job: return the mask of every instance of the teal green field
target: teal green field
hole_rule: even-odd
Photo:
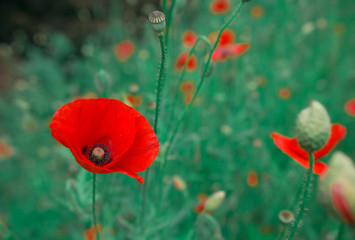
[[[72,0],[70,11],[58,5],[51,10],[57,14],[44,17],[39,15],[41,0],[29,7],[22,1],[15,1],[19,10],[7,18],[3,17],[2,29],[12,33],[0,38],[0,239],[135,240],[355,240],[355,3],[349,0],[337,1],[276,0],[169,0],[153,1],[119,0],[86,1]]]

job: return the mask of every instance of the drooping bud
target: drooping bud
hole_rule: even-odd
[[[208,211],[212,211],[216,209],[221,205],[225,198],[225,191],[219,191],[214,193],[210,196],[209,196],[205,204],[205,208],[204,210],[208,212]]]
[[[326,109],[323,105],[316,101],[312,101],[309,106],[301,111],[298,116],[296,125],[298,133],[298,141],[301,147],[309,152],[313,152],[319,149],[325,145],[330,135],[330,131],[331,125],[329,116]]]
[[[101,92],[102,92],[109,88],[111,84],[111,77],[107,71],[106,73],[106,71],[102,69],[95,73],[94,78],[95,85],[97,89]]]
[[[148,17],[149,22],[152,24],[154,30],[158,35],[162,35],[165,27],[165,16],[163,12],[157,11],[153,11],[155,12],[150,13]]]
[[[349,224],[355,224],[355,167],[352,161],[348,156],[341,152],[335,152],[332,156],[330,162],[328,171],[324,178],[320,180],[319,187],[318,195],[319,201],[323,203],[326,208],[332,215]]]
[[[294,221],[294,215],[291,211],[287,210],[281,210],[278,215],[280,221],[285,224],[288,224]]]
[[[186,188],[186,182],[179,176],[175,175],[173,178],[173,182],[175,187],[180,191],[184,191]]]

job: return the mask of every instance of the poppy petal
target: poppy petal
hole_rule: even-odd
[[[232,44],[228,46],[228,52],[230,57],[233,58],[239,56],[243,54],[250,49],[250,44],[248,43],[235,43],[237,44]]]
[[[313,170],[314,174],[317,174],[321,176],[321,178],[323,178],[328,169],[328,168],[327,164],[323,162],[318,161],[314,163],[314,168]]]
[[[314,151],[314,156],[315,160],[319,159],[328,155],[331,150],[345,137],[346,133],[346,128],[340,124],[336,123],[337,124],[333,124],[331,128],[331,133],[329,138],[326,144],[319,150],[315,152]]]
[[[294,160],[306,168],[309,168],[309,160],[308,153],[299,146],[298,142],[296,137],[292,138],[286,137],[280,134],[276,133],[272,133],[271,136],[276,146],[283,152],[289,156]]]
[[[131,147],[122,157],[119,161],[111,166],[107,166],[112,170],[119,171],[125,171],[129,175],[138,179],[138,181],[141,177],[133,173],[141,172],[145,170],[153,161],[156,157],[159,151],[159,143],[157,138],[152,128],[147,121],[143,116],[136,118],[135,123],[137,131],[135,135],[134,141]]]

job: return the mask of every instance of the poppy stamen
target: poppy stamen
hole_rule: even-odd
[[[111,162],[112,160],[110,157],[110,152],[108,147],[103,144],[99,143],[101,144],[94,143],[96,144],[91,145],[89,150],[88,153],[87,158],[96,165],[98,166],[102,166],[107,164]]]

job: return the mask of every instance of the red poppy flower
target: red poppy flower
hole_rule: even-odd
[[[347,114],[351,116],[355,117],[355,98],[348,100],[345,105],[344,108]]]
[[[180,85],[179,90],[185,94],[190,94],[194,92],[195,90],[195,85],[193,81],[189,80],[185,81],[183,81]]]
[[[230,0],[215,0],[211,2],[210,7],[210,11],[214,14],[223,14],[227,12],[230,8]]]
[[[99,174],[117,172],[124,173],[131,177],[136,178],[139,182],[143,183],[143,178],[135,173],[144,171],[153,161],[157,155],[159,150],[159,142],[154,132],[146,119],[137,111],[118,100],[101,98],[99,99],[82,99],[66,104],[56,111],[50,125],[52,136],[66,147],[70,149],[76,160],[81,166],[90,172]]]
[[[198,195],[198,199],[199,203],[194,207],[194,211],[198,214],[202,213],[205,209],[206,202],[208,198],[208,196],[209,195],[205,194],[202,193]]]
[[[127,94],[126,97],[127,102],[132,106],[132,107],[137,108],[141,105],[143,100],[142,101],[142,97],[138,95],[139,96],[135,96],[132,94]]]
[[[120,62],[126,62],[129,58],[134,52],[135,50],[135,46],[133,42],[129,40],[125,40],[121,42],[116,44],[115,45],[113,50],[117,60]]]
[[[182,42],[184,46],[189,48],[194,46],[192,45],[194,45],[197,38],[197,36],[192,30],[188,30],[184,32],[182,36]]]
[[[250,44],[248,43],[234,43],[236,44],[231,44],[224,46],[218,46],[215,50],[212,55],[212,61],[224,61],[227,59],[232,59],[243,54],[250,48]]]
[[[174,65],[174,69],[177,71],[181,71],[185,65],[186,62],[189,54],[188,52],[183,52],[185,53],[181,53],[177,58]],[[191,55],[191,56],[188,61],[187,65],[186,70],[190,72],[196,70],[197,66],[197,59],[195,55]]]
[[[291,138],[283,136],[277,133],[272,133],[271,137],[278,148],[280,148],[284,153],[288,155],[294,160],[303,166],[304,168],[309,169],[309,156],[306,150],[301,148],[298,142],[297,137]],[[329,138],[326,144],[322,148],[318,150],[313,153],[314,161],[314,167],[313,172],[322,176],[326,173],[327,169],[327,165],[323,162],[317,161],[321,158],[324,157],[345,137],[346,133],[346,128],[339,124],[333,124],[331,128],[331,133]]]
[[[256,172],[255,171],[251,171],[248,173],[247,180],[247,184],[251,187],[256,187],[258,184],[258,176]]]
[[[235,36],[234,31],[233,31],[229,29],[225,29],[222,33],[219,40],[218,45],[219,46],[225,46],[231,44],[235,41]],[[210,34],[209,34],[208,38],[210,41],[213,45],[217,38],[219,33],[218,31],[215,31]]]

